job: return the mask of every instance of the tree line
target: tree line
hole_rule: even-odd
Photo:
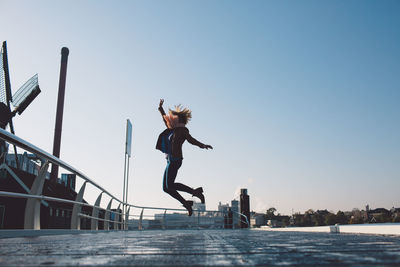
[[[299,226],[297,227],[312,226],[323,226],[339,224],[343,225],[348,224],[378,223],[393,223],[400,222],[400,209],[393,208],[389,210],[382,208],[371,210],[363,210],[355,209],[346,212],[340,211],[336,213],[330,212],[327,210],[319,210],[315,211],[311,209],[308,210],[304,213],[295,213],[291,216],[276,214],[277,210],[273,207],[267,210],[264,215],[265,219],[265,224],[276,227]]]

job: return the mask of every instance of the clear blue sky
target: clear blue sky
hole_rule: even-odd
[[[164,98],[166,107],[181,103],[193,110],[193,118],[188,127],[195,138],[214,147],[213,151],[202,150],[186,143],[184,147],[184,162],[176,180],[195,187],[204,186],[208,208],[216,209],[219,201],[227,202],[236,197],[239,188],[248,187],[252,209],[261,212],[272,206],[282,213],[290,214],[292,210],[303,212],[308,209],[349,210],[353,208],[399,206],[400,168],[400,1],[67,1],[4,1],[0,3],[1,16],[0,37],[8,42],[12,86],[14,92],[33,74],[38,73],[42,92],[23,115],[14,119],[17,134],[47,151],[52,152],[61,47],[66,46],[70,49],[68,68],[61,153],[61,158],[82,171],[109,191],[122,197],[125,124],[128,117],[133,123],[133,156],[131,160],[129,201],[141,205],[179,207],[179,203],[162,191],[162,176],[165,166],[164,156],[154,149],[157,136],[164,128],[157,107],[160,98]],[[95,199],[95,193],[88,192],[87,198]]]

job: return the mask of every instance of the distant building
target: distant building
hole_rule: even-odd
[[[65,229],[69,229],[70,225],[72,210],[72,204],[53,201],[41,201],[41,209],[40,220],[42,229],[49,229],[54,228]],[[22,229],[24,224],[24,216],[26,204],[26,199],[20,198],[0,197],[0,205],[3,215],[0,219],[0,227],[7,229]],[[36,175],[11,167],[8,169],[3,169],[0,179],[0,190],[10,192],[23,193],[28,194],[36,176]],[[76,196],[76,192],[61,185],[56,183],[52,183],[48,180],[45,180],[43,187],[43,195],[71,200],[75,200]],[[86,210],[85,206],[82,210]]]
[[[224,225],[223,227],[228,229],[233,228],[233,213],[231,207],[230,208],[229,204],[221,204],[221,202],[219,202],[218,209],[220,216],[222,216],[223,217]]]
[[[17,157],[19,165],[19,169],[23,171],[37,176],[40,169],[39,159],[33,154],[29,154],[26,152],[22,153],[24,154],[17,154]],[[6,156],[5,163],[10,167],[17,168],[17,166],[15,154],[7,154]],[[39,162],[34,162],[37,161]]]
[[[160,227],[165,228],[174,229],[178,229],[187,228],[194,224],[194,223],[198,221],[196,220],[196,216],[192,216],[190,217],[183,213],[171,213],[173,214],[166,213],[163,213],[159,214],[155,214],[154,216],[154,220],[161,222],[161,223]]]
[[[391,215],[392,215],[390,211],[384,208],[379,208],[371,210],[371,209],[367,212],[368,216],[368,219],[370,223],[379,223],[391,221]]]
[[[110,220],[112,221],[109,225],[110,229],[115,229],[114,220],[115,222],[116,216],[118,216],[118,222],[116,226],[116,229],[122,229],[122,224],[121,226],[122,219],[121,212],[122,214],[122,209],[120,208],[118,209],[111,209],[109,221]],[[103,222],[99,220],[99,229],[102,229],[103,227],[104,226],[100,226],[100,222]],[[100,215],[100,213],[99,212],[99,217],[103,217],[104,219],[104,214]],[[106,219],[108,219],[107,217]]]
[[[61,177],[60,181],[64,186],[73,190],[75,190],[76,180],[76,175],[74,174],[61,174]]]
[[[160,220],[148,220],[148,229],[162,229],[162,221]]]
[[[229,204],[221,204],[221,202],[219,202],[218,209],[219,212],[223,213],[228,212],[229,207],[230,208]]]
[[[198,202],[194,202],[192,208],[193,210],[197,210],[199,211],[204,212],[206,211],[206,207],[205,204],[200,203]]]
[[[215,215],[215,213],[205,212],[198,213],[194,212],[190,218],[186,213],[163,213],[154,215],[154,223],[150,222],[149,227],[155,227],[159,222],[158,228],[167,229],[177,229],[194,228],[192,227],[199,228],[223,228],[223,217]]]
[[[233,228],[239,228],[240,226],[240,221],[239,206],[239,201],[235,200],[232,200],[231,203],[231,208],[233,215],[232,213],[233,219],[232,217]]]
[[[15,155],[11,154],[6,155],[5,161],[0,170],[0,191],[29,194],[32,185],[38,174],[42,161],[32,154],[23,153],[17,155],[19,168],[16,167]],[[41,229],[70,229],[71,225],[71,219],[73,204],[54,201],[46,201],[42,200],[40,212],[40,225]],[[24,229],[24,218],[26,203],[26,199],[22,198],[0,197],[0,229]],[[49,180],[51,174],[47,173],[46,178],[44,182],[42,194],[46,196],[70,200],[75,200],[77,195],[74,189],[76,179],[74,175],[67,174],[63,175],[59,183],[55,183]],[[81,229],[90,229],[90,219],[85,218],[81,218]],[[91,215],[92,207],[82,206],[81,214]],[[100,218],[104,218],[104,210],[100,208],[99,215]],[[99,229],[103,228],[103,221],[99,221]]]
[[[233,228],[233,211],[232,213],[231,208],[228,208],[228,212],[224,214],[224,228],[231,229]]]
[[[394,207],[389,211],[391,211],[392,221],[393,222],[400,222],[400,208],[394,208]]]
[[[253,214],[251,214],[250,223],[251,227],[259,227],[266,224],[265,214],[255,213]]]
[[[248,194],[247,193],[247,189],[241,188],[243,189],[240,189],[241,194],[240,195],[240,213],[244,215],[247,220],[248,221],[242,220],[240,222],[240,227],[243,228],[248,228],[250,227],[249,223],[250,217],[250,198]]]
[[[139,229],[139,219],[131,219],[129,220],[128,221],[128,230],[140,230],[149,229],[149,225],[151,224],[148,222],[152,220],[147,219],[142,219],[141,229]]]
[[[232,200],[230,206],[227,202],[227,204],[223,204],[219,201],[218,210],[221,215],[225,217],[225,225],[229,225],[230,226],[225,228],[240,228],[240,222],[242,218],[241,219],[240,210],[240,202],[237,200]]]

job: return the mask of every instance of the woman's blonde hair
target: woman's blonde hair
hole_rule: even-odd
[[[192,118],[191,111],[190,109],[184,107],[180,104],[175,106],[175,110],[173,110],[169,109],[169,113],[174,115],[178,116],[180,124],[181,123],[187,124],[190,119]]]

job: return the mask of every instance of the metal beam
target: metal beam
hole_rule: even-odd
[[[101,192],[97,199],[93,208],[92,215],[93,218],[98,218],[99,212],[99,208],[101,200],[101,199],[103,192]],[[98,230],[98,220],[96,219],[91,219],[91,230]]]
[[[29,229],[40,230],[40,200],[37,199],[29,198],[26,203],[24,221],[24,229]],[[43,187],[49,163],[50,162],[46,161],[39,171],[38,175],[35,179],[31,188],[29,194],[38,196],[42,194]]]
[[[109,230],[109,220],[108,222],[110,215],[110,211],[112,203],[112,200],[114,199],[111,199],[107,207],[105,214],[105,218],[103,218],[107,221],[104,221],[104,230]]]
[[[125,228],[123,229],[128,230],[128,226],[129,218],[130,207],[129,207],[125,215]]]
[[[71,229],[75,229],[80,230],[80,218],[78,214],[81,212],[81,205],[79,204],[74,204],[71,218]],[[82,202],[85,189],[86,185],[87,182],[85,181],[82,186],[75,200],[77,202]]]
[[[119,204],[117,208],[117,213],[115,213],[114,228],[114,230],[118,230],[118,225],[120,216],[119,212],[121,204]],[[121,227],[122,229],[122,226]]]

